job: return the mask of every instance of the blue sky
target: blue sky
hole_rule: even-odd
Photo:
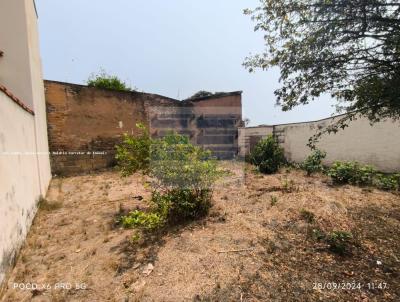
[[[200,90],[214,91],[230,91],[243,90],[243,115],[251,119],[251,125],[285,123],[319,119],[331,115],[334,111],[331,100],[325,98],[306,106],[301,107],[286,113],[276,106],[273,91],[279,87],[279,70],[259,71],[254,74],[247,73],[242,64],[246,56],[263,50],[262,34],[253,32],[253,24],[249,17],[243,15],[243,8],[252,8],[258,5],[258,0],[167,0],[112,0],[36,0],[38,10],[42,60],[46,79],[78,83],[85,83],[90,74],[104,68],[108,73],[117,75],[128,83],[142,91],[159,94],[174,98],[185,99]]]

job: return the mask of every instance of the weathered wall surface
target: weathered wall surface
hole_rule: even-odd
[[[255,127],[239,128],[239,155],[242,157],[250,153],[255,144],[260,140],[268,136],[273,134],[273,126],[258,126],[260,127]]]
[[[88,172],[111,166],[115,163],[115,145],[120,142],[124,133],[137,134],[136,123],[142,123],[150,129],[150,133],[155,137],[160,137],[173,130],[189,137],[193,143],[201,145],[213,151],[217,155],[224,158],[233,157],[237,152],[237,128],[241,121],[241,93],[224,94],[214,98],[207,98],[194,101],[180,101],[157,95],[137,92],[122,92],[99,89],[79,85],[49,81],[45,81],[48,123],[48,128],[52,168],[53,173],[60,175]]]
[[[145,112],[145,102],[146,96],[138,93],[132,93],[116,92],[91,88],[79,85],[66,84],[55,82],[45,81],[48,122],[49,144],[51,152],[51,162],[53,174],[66,174],[86,172],[107,167],[113,164],[115,151],[114,145],[119,142],[124,133],[137,134],[136,122],[146,123]]]
[[[0,286],[4,279],[28,231],[37,208],[37,201],[41,195],[45,195],[51,177],[47,137],[46,114],[37,27],[36,13],[33,0],[1,0],[0,5],[0,50],[5,53],[0,59],[0,217]]]
[[[241,92],[233,92],[191,101],[185,101],[161,107],[149,106],[148,110],[149,114],[150,127],[153,136],[162,136],[171,131],[175,131],[183,135],[188,136],[193,144],[202,146],[206,149],[212,151],[214,155],[221,159],[231,159],[238,155],[238,128],[242,122]]]
[[[327,152],[327,157],[324,163],[330,165],[336,160],[345,161],[356,161],[366,164],[372,164],[380,170],[386,172],[391,172],[400,171],[400,123],[389,120],[381,122],[371,126],[366,118],[362,118],[350,123],[349,127],[335,134],[325,134],[317,145],[318,148]],[[309,139],[318,129],[326,126],[335,121],[335,119],[327,119],[321,121],[288,125],[281,125],[275,126],[275,134],[283,147],[285,148],[285,152],[288,159],[295,162],[301,162],[309,155],[310,150],[306,145]]]
[[[2,283],[9,268],[13,263],[15,257],[26,236],[33,218],[36,212],[36,202],[41,194],[41,185],[39,179],[39,171],[36,153],[36,147],[34,127],[34,116],[23,109],[0,90],[0,217],[0,284]]]
[[[394,122],[390,120],[380,122],[371,126],[366,118],[361,118],[350,123],[348,128],[341,130],[335,134],[327,134],[323,135],[316,147],[327,152],[327,157],[323,163],[329,165],[336,161],[357,161],[364,164],[370,164],[384,172],[391,172],[400,171],[400,122]],[[246,140],[241,142],[241,150],[245,150],[240,154],[248,154],[249,150],[249,143],[252,137],[255,141],[272,133],[278,140],[280,144],[285,150],[285,154],[288,160],[295,162],[302,162],[311,152],[307,144],[310,138],[320,130],[335,122],[339,117],[335,117],[313,122],[278,125],[269,127],[263,127],[245,128],[239,130],[241,136],[245,136]]]

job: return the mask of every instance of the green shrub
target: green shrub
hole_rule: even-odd
[[[123,91],[130,91],[134,90],[116,76],[113,76],[108,74],[103,70],[101,70],[99,74],[92,74],[87,81],[87,85],[90,87],[94,87],[98,88],[114,90]]]
[[[326,156],[326,152],[317,149],[313,151],[313,153],[309,155],[301,165],[301,168],[305,170],[306,171],[308,176],[312,175],[314,173],[318,172],[323,171],[323,168],[322,161]]]
[[[332,179],[334,183],[341,184],[345,184],[347,183],[355,185],[372,185],[377,172],[375,168],[371,166],[367,165],[361,165],[356,162],[335,162],[329,170],[328,174]]]
[[[351,233],[342,231],[333,231],[326,236],[325,240],[329,245],[329,249],[333,252],[338,254],[343,255],[349,252],[352,244],[353,235]]]
[[[116,146],[116,157],[117,163],[121,171],[123,176],[128,176],[140,170],[148,172],[150,161],[150,151],[152,140],[146,128],[141,124],[135,125],[141,130],[141,134],[137,136],[133,136],[125,134],[123,140],[121,144]]]
[[[209,190],[219,175],[217,171],[217,161],[211,156],[211,152],[203,149],[190,143],[188,138],[184,136],[174,134],[170,134],[162,139],[157,140],[152,144],[151,151],[151,157],[150,172],[151,176],[155,177],[158,186],[168,191],[175,191],[178,189],[186,189],[194,191],[200,191],[204,189]]]
[[[150,174],[156,179],[156,186],[162,189],[163,194],[153,194],[153,201],[157,204],[169,204],[168,217],[168,221],[179,221],[198,218],[207,214],[211,204],[212,187],[219,175],[217,168],[217,161],[211,157],[211,153],[191,144],[186,136],[171,134],[153,144],[151,150],[151,161]]]
[[[376,177],[375,182],[375,186],[380,189],[383,190],[393,191],[400,190],[400,174],[386,175],[381,174],[377,174]]]
[[[122,224],[126,227],[139,227],[150,230],[156,229],[163,226],[167,223],[174,223],[198,218],[207,214],[211,206],[212,186],[221,173],[217,169],[217,161],[211,157],[211,153],[191,144],[186,136],[171,134],[159,139],[151,139],[145,130],[143,135],[137,138],[127,137],[122,145],[117,147],[117,156],[123,175],[129,175],[138,170],[144,170],[154,179],[153,183],[155,190],[152,195],[150,212],[135,211],[121,218]]]
[[[203,217],[208,213],[211,206],[211,189],[200,189],[199,191],[187,189],[174,189],[162,194],[155,192],[152,197],[152,201],[156,206],[157,210],[161,215],[165,215],[166,220],[173,223],[183,222],[185,221],[192,220]]]
[[[284,165],[286,162],[284,155],[284,150],[279,145],[272,135],[269,135],[267,138],[259,141],[251,153],[250,158],[251,163],[257,167],[260,172],[267,174],[272,174],[278,171],[280,167]]]

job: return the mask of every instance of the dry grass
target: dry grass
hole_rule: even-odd
[[[28,239],[11,277],[4,301],[387,301],[400,301],[400,196],[374,189],[368,190],[350,186],[335,187],[323,176],[305,177],[302,171],[289,170],[270,176],[260,175],[247,166],[246,178],[241,178],[241,166],[223,163],[224,167],[231,170],[219,184],[214,195],[214,207],[206,219],[145,237],[132,239],[136,231],[122,229],[114,222],[117,216],[130,210],[145,207],[151,193],[145,184],[147,179],[137,175],[122,180],[115,172],[53,180],[47,200],[61,202],[63,206],[53,211],[41,210],[36,218]],[[351,232],[354,236],[348,253],[340,255],[331,252],[326,242],[314,239],[312,235],[314,230],[327,233],[335,231]],[[24,291],[11,288],[14,281],[56,284],[57,282],[86,283],[87,289]],[[359,290],[323,290],[313,289],[314,282],[354,282],[361,282],[364,287]],[[368,282],[387,282],[388,289],[367,289]],[[155,269],[147,275],[142,273],[151,262]]]

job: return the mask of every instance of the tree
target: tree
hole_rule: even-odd
[[[205,97],[212,96],[213,94],[214,93],[210,92],[207,91],[202,90],[197,92],[196,93],[189,98],[188,98],[189,100],[192,99],[200,98]]]
[[[116,76],[111,75],[107,74],[104,70],[101,70],[100,73],[96,74],[92,74],[87,81],[87,85],[90,87],[94,87],[98,88],[114,90],[123,91],[131,91],[135,90],[130,87]]]
[[[255,30],[264,32],[266,51],[262,53],[246,58],[244,65],[251,72],[258,68],[266,69],[276,66],[281,70],[281,88],[275,91],[277,102],[285,112],[301,104],[306,104],[326,93],[338,100],[338,111],[349,113],[337,125],[327,131],[337,131],[338,127],[347,127],[346,122],[360,115],[368,117],[372,123],[384,118],[398,119],[400,115],[400,2],[395,0],[280,0],[261,0],[261,5],[253,10],[245,10],[245,14],[251,15],[256,24]]]

